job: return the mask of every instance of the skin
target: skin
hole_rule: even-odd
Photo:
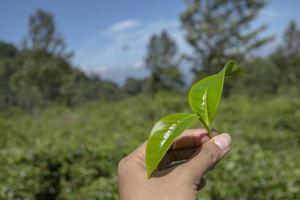
[[[161,162],[158,168],[148,180],[145,163],[145,155],[146,141],[135,150],[119,162],[118,169],[118,184],[120,200],[136,200],[140,199],[147,200],[154,200],[158,199],[163,200],[196,200],[198,192],[205,186],[205,182],[202,177],[208,170],[212,169],[217,162],[223,158],[225,154],[229,151],[231,140],[229,135],[225,133],[220,134],[215,136],[210,140],[205,129],[188,129],[181,136],[176,139],[173,145]],[[185,161],[175,165],[170,164],[175,161]]]

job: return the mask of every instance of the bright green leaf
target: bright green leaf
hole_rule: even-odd
[[[192,109],[195,114],[185,113],[180,113],[167,116],[158,121],[154,126],[147,142],[145,158],[148,176],[149,178],[174,141],[183,131],[191,126],[199,119],[204,125],[207,130],[210,137],[211,137],[211,124],[215,117],[221,97],[225,78],[241,74],[242,70],[238,67],[234,61],[229,61],[219,73],[209,76],[201,80],[194,85],[192,87],[189,93],[189,102]]]
[[[225,78],[230,77],[241,74],[243,72],[234,61],[228,61],[224,68],[218,73],[210,76],[206,77],[193,85],[189,92],[188,99],[189,97],[189,103],[194,113],[196,113],[200,118],[200,119],[210,134],[210,126],[214,119],[218,108],[222,93],[223,89],[224,81]]]
[[[159,120],[154,126],[148,139],[146,149],[146,155],[145,157],[148,176],[149,178],[152,173],[158,165],[176,138],[185,130],[193,125],[198,121],[198,116],[194,114],[188,113],[178,113],[176,114],[169,115]]]

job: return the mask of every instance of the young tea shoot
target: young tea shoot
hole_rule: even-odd
[[[148,177],[150,177],[161,161],[176,138],[180,135],[188,128],[194,125],[197,121],[201,121],[207,131],[210,138],[212,137],[212,130],[211,125],[215,117],[221,97],[225,78],[236,76],[241,74],[242,72],[241,68],[233,61],[228,61],[223,69],[217,73],[206,77],[194,84],[189,91],[188,96],[189,104],[193,112],[194,113],[177,113],[166,116],[159,120],[154,126],[147,141],[145,159]]]

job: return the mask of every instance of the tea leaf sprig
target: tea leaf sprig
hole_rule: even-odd
[[[220,72],[203,78],[192,86],[188,94],[188,101],[193,113],[179,113],[166,116],[159,120],[154,126],[147,141],[145,159],[148,177],[150,177],[174,141],[183,131],[192,126],[198,121],[201,121],[207,131],[210,138],[212,137],[212,132],[211,125],[215,117],[221,99],[225,77],[226,78],[242,74],[241,68],[235,62],[230,60]]]

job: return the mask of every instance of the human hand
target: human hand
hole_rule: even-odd
[[[148,179],[145,163],[145,155],[146,141],[134,151],[119,162],[118,171],[118,184],[120,199],[125,200],[193,200],[197,199],[197,192],[206,185],[202,176],[219,161],[225,154],[229,150],[231,139],[229,135],[225,133],[217,135],[210,140],[205,129],[189,129],[176,139],[172,147],[167,153],[161,162],[157,170],[153,172],[152,176]],[[172,166],[173,161],[181,161],[184,160],[188,160],[186,162]]]

